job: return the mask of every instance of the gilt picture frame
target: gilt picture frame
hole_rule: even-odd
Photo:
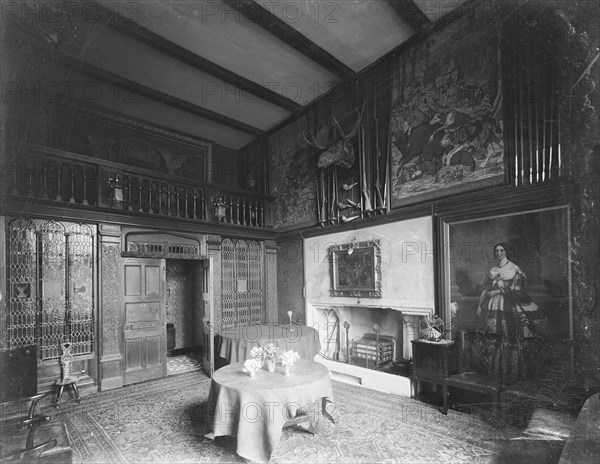
[[[331,288],[330,295],[334,297],[358,297],[381,298],[381,245],[379,240],[371,240],[367,241],[329,246]]]
[[[494,289],[494,276],[500,277],[505,260],[500,260],[496,253],[497,247],[502,247],[505,257],[520,275],[519,286],[527,303],[521,300],[518,309],[525,317],[535,321],[528,336],[541,337],[549,335],[558,339],[571,339],[573,335],[573,326],[570,221],[570,207],[566,205],[500,215],[493,215],[464,220],[443,219],[440,224],[443,249],[439,255],[441,274],[441,299],[447,335],[455,336],[460,330],[489,330],[489,317],[484,290]],[[534,333],[543,324],[549,333]]]

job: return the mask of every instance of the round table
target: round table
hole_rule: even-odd
[[[272,343],[284,350],[292,350],[297,352],[302,359],[312,360],[321,348],[318,331],[314,328],[299,324],[260,324],[254,325],[248,324],[226,329],[215,335],[215,353],[229,363],[242,362],[250,358],[250,350],[256,346],[263,346],[268,343]]]
[[[297,423],[296,413],[300,410],[307,411],[312,425],[308,430],[314,433],[316,423],[325,416],[333,422],[334,418],[325,408],[327,404],[334,402],[329,370],[323,365],[313,361],[300,359],[291,369],[291,376],[285,376],[283,366],[278,365],[273,373],[260,369],[253,378],[243,371],[243,363],[230,364],[216,371],[213,376],[209,396],[209,410],[213,411],[212,422],[212,433],[206,436],[213,437],[227,435],[237,437],[237,454],[252,461],[259,462],[268,462],[281,437],[283,427],[289,423]]]

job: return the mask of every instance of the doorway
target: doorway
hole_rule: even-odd
[[[203,289],[204,275],[203,262],[198,260],[172,259],[166,259],[166,301],[167,345],[169,357],[183,356],[201,359],[203,341],[202,336],[203,328],[202,324],[203,306]]]

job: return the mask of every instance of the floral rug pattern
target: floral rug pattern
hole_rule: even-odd
[[[271,458],[271,463],[471,463],[493,463],[503,440],[516,433],[504,424],[494,424],[460,412],[450,411],[447,416],[441,415],[435,407],[411,399],[378,392],[334,381],[333,386],[339,420],[336,425],[323,420],[318,434],[313,436],[295,427],[285,428],[279,444]],[[75,464],[142,463],[229,463],[246,461],[235,454],[235,438],[219,437],[214,442],[203,437],[209,431],[205,421],[210,381],[200,370],[86,396],[81,403],[65,403],[60,409],[46,412],[65,422],[71,434]]]
[[[167,359],[167,375],[171,375],[194,371],[202,369],[202,361],[200,356],[193,354],[184,354],[184,355],[169,357]]]

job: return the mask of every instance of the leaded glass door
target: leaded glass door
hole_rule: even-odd
[[[39,362],[58,359],[61,353],[60,344],[68,340],[72,345],[73,355],[82,359],[94,355],[94,330],[95,307],[94,284],[94,231],[90,225],[47,220],[17,218],[8,222],[6,228],[7,294],[5,339],[9,350],[36,344]]]
[[[264,255],[262,245],[256,241],[224,239],[222,243],[222,261],[221,265],[222,289],[222,328],[224,329],[244,324],[260,324],[264,322],[264,272],[263,267]]]

